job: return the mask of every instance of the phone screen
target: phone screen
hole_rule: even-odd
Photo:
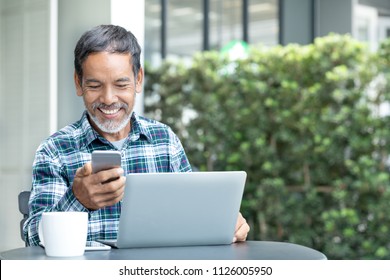
[[[92,165],[93,173],[96,173],[103,170],[106,170],[121,166],[121,155],[119,151],[114,151],[111,150],[107,151],[93,151],[92,154]]]

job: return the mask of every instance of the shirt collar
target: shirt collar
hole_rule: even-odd
[[[95,139],[99,138],[99,134],[94,130],[90,123],[88,119],[88,115],[87,111],[84,111],[80,120],[81,125],[80,126],[83,133],[84,134],[82,138],[80,138],[84,140],[84,145],[87,146],[92,143]]]
[[[135,141],[139,139],[140,139],[141,136],[144,136],[149,142],[153,142],[152,139],[150,132],[145,125],[142,124],[142,118],[138,116],[134,111],[131,118],[131,130],[129,136],[131,141]]]

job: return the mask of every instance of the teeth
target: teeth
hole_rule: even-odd
[[[111,115],[116,113],[121,109],[116,109],[110,110],[100,109],[104,114]]]

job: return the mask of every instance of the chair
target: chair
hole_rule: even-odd
[[[23,213],[23,218],[20,222],[20,230],[21,238],[25,243],[27,247],[27,243],[26,241],[23,232],[23,227],[24,223],[28,217],[29,213],[28,203],[30,196],[31,191],[21,191],[18,196],[18,200],[19,210],[22,215]]]

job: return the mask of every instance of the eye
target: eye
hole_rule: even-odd
[[[87,85],[86,88],[90,90],[95,90],[100,88],[102,86],[98,85]]]
[[[116,86],[119,88],[127,88],[128,86],[128,84],[117,84]]]

